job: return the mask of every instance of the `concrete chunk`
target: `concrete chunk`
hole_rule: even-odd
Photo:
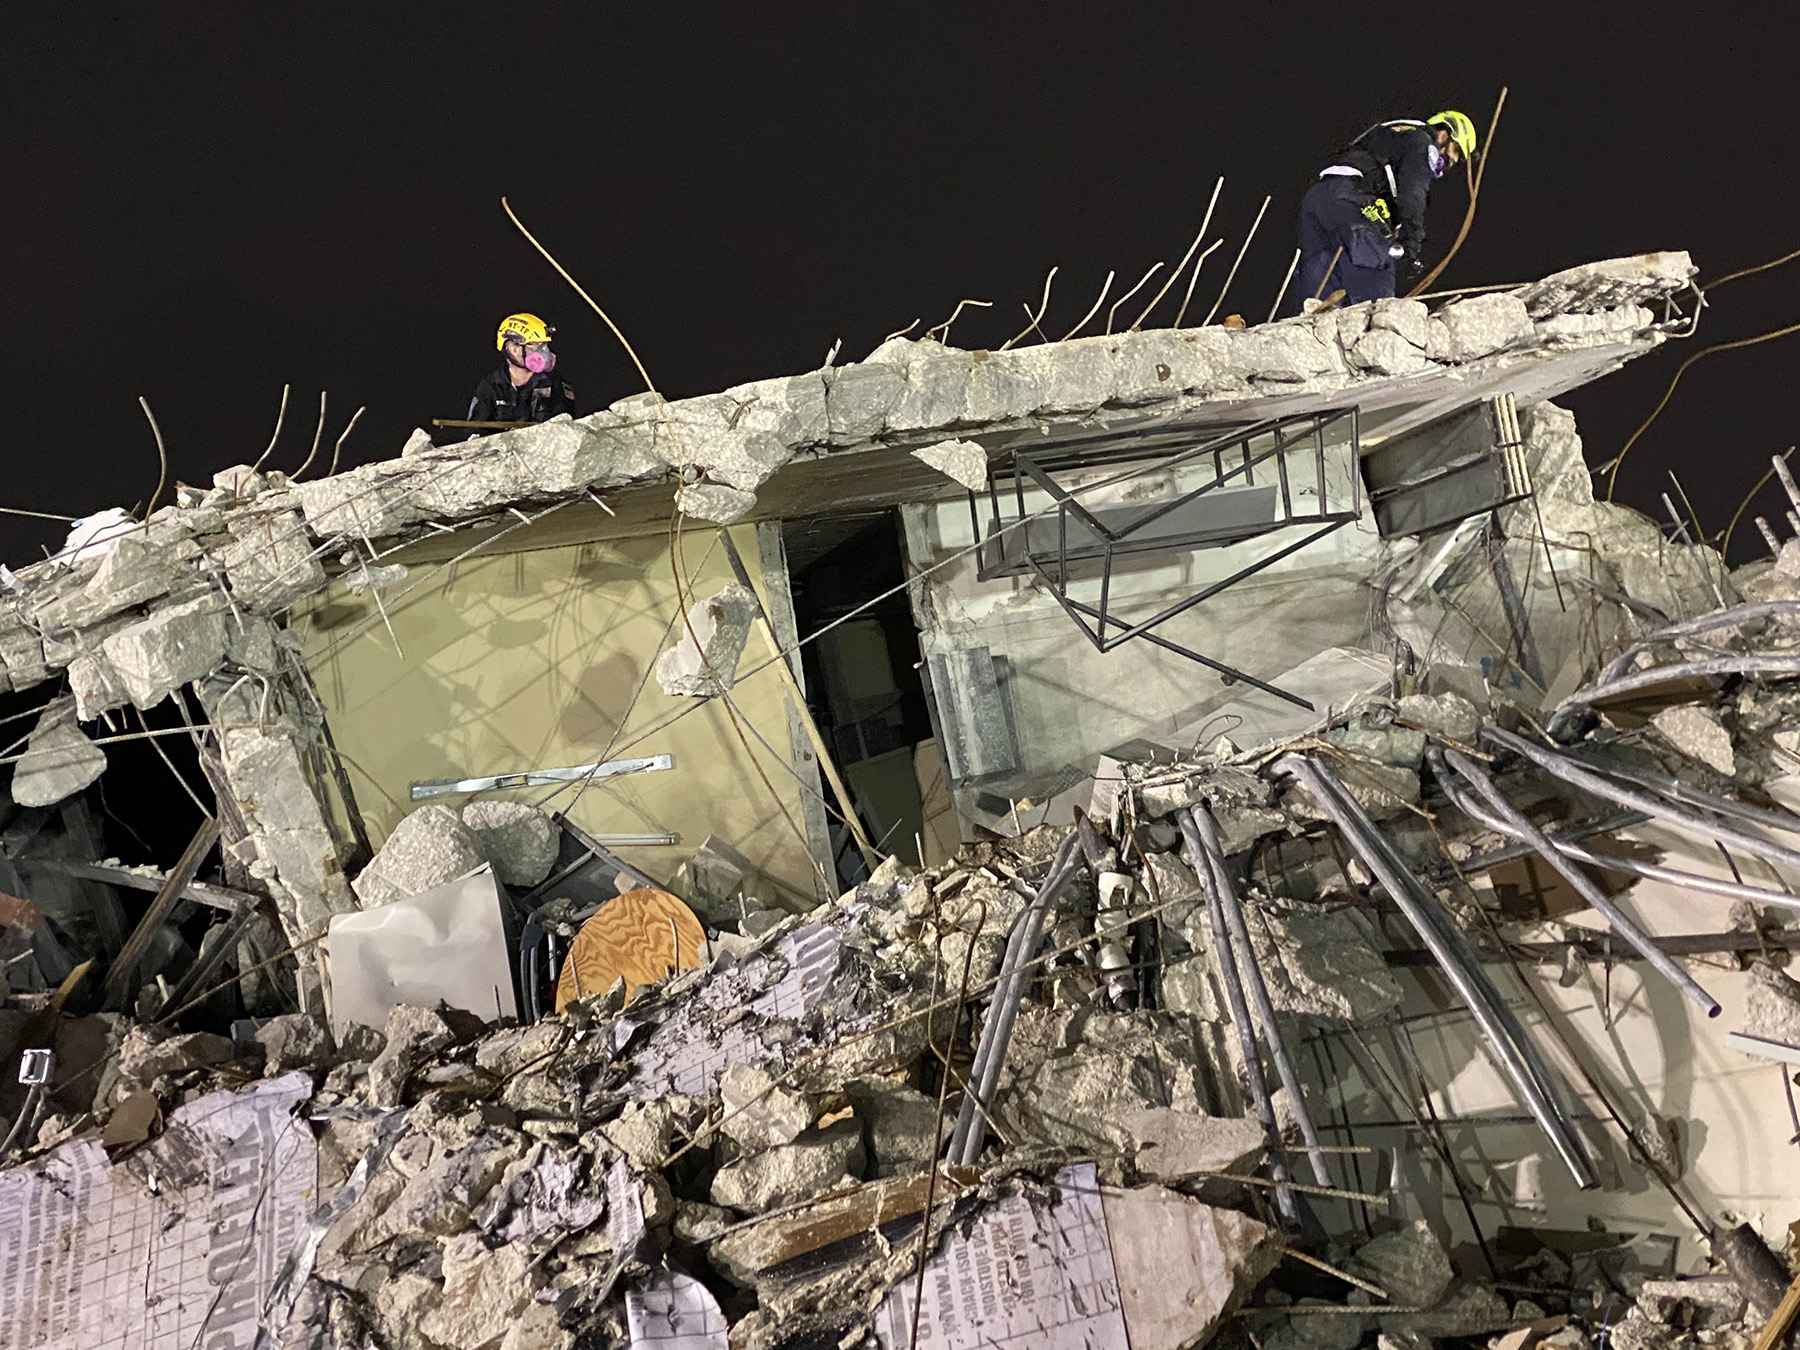
[[[1426,1308],[1435,1306],[1449,1288],[1455,1277],[1449,1260],[1426,1220],[1420,1219],[1405,1227],[1377,1237],[1358,1248],[1351,1262],[1355,1273],[1362,1274],[1388,1292],[1396,1304]]]
[[[428,804],[405,817],[351,885],[365,910],[422,892],[464,875],[485,861],[475,836],[454,809],[441,803]]]
[[[1800,983],[1764,959],[1752,963],[1743,1030],[1747,1034],[1800,1047]]]
[[[143,710],[156,705],[181,685],[208,675],[223,659],[227,644],[226,617],[212,597],[204,597],[166,608],[104,640],[102,650],[113,673],[134,705]]]
[[[801,1094],[776,1085],[776,1079],[765,1070],[745,1063],[733,1063],[719,1079],[723,1113],[719,1129],[747,1152],[790,1144],[813,1125],[817,1113]]]
[[[1429,344],[1429,309],[1423,301],[1396,297],[1377,300],[1370,309],[1368,321],[1371,330],[1387,330],[1396,334],[1422,353]]]
[[[239,603],[261,614],[276,614],[325,586],[325,574],[311,538],[296,511],[288,510],[265,516],[251,516],[240,522],[234,518],[230,523],[234,541],[225,549],[222,559],[227,581]]]
[[[1157,1185],[1125,1190],[1102,1188],[1102,1207],[1119,1284],[1120,1304],[1132,1350],[1180,1350],[1205,1343],[1246,1294],[1272,1270],[1278,1256],[1269,1242],[1271,1231],[1264,1225],[1234,1210],[1213,1207]]]
[[[722,484],[707,482],[681,484],[676,497],[678,507],[684,515],[722,525],[732,524],[744,516],[756,505],[756,494]]]
[[[871,359],[860,364],[830,369],[824,372],[826,387],[825,401],[829,441],[835,445],[850,445],[876,437],[885,428],[888,413],[905,390],[904,374],[892,364]]]
[[[1422,352],[1399,333],[1385,329],[1373,328],[1357,341],[1350,354],[1351,363],[1379,376],[1395,376],[1412,374],[1431,368],[1433,364]]]
[[[1661,710],[1651,718],[1653,726],[1677,751],[1710,767],[1728,779],[1735,773],[1736,766],[1731,736],[1721,723],[1713,710],[1692,704],[1685,704]]]
[[[679,640],[659,657],[655,672],[658,683],[666,695],[705,698],[732,688],[737,666],[760,605],[754,593],[734,581],[690,608]]]
[[[720,1205],[746,1213],[759,1213],[809,1198],[856,1179],[854,1174],[861,1172],[863,1157],[860,1126],[852,1118],[797,1138],[795,1142],[738,1159],[719,1170],[712,1183],[711,1196]]]
[[[483,857],[492,864],[501,881],[508,886],[531,887],[543,881],[556,861],[560,843],[558,829],[548,813],[527,803],[501,800],[475,800],[463,806],[461,817]]]
[[[870,1144],[874,1154],[875,1176],[886,1177],[907,1174],[930,1164],[938,1127],[936,1099],[894,1079],[872,1076],[854,1080],[844,1088],[859,1118],[867,1123]]]
[[[548,1276],[525,1244],[505,1244],[490,1251],[476,1233],[464,1233],[450,1239],[443,1249],[443,1291],[441,1301],[425,1315],[419,1327],[431,1342],[464,1350],[486,1350],[501,1345]]]
[[[12,771],[11,796],[19,806],[50,806],[79,792],[100,777],[107,764],[105,752],[83,733],[76,721],[76,701],[72,697],[55,700],[45,707],[29,739],[27,750]]]
[[[971,441],[950,440],[912,451],[915,458],[944,474],[971,491],[978,491],[985,487],[987,478],[987,455],[983,447]]]
[[[1465,362],[1489,355],[1533,334],[1532,323],[1524,303],[1513,293],[1500,292],[1464,298],[1445,305],[1436,316],[1446,326],[1450,342],[1449,361]]]

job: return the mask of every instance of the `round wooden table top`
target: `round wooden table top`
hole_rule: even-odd
[[[625,892],[606,903],[579,928],[562,967],[555,993],[555,1011],[562,1012],[570,1001],[587,994],[602,993],[623,977],[629,1002],[639,986],[652,984],[674,970],[698,968],[705,930],[690,909],[677,897],[659,889],[643,888]]]

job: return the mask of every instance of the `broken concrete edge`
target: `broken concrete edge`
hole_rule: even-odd
[[[141,708],[217,668],[260,616],[274,616],[328,584],[326,555],[424,534],[432,523],[481,519],[517,506],[557,502],[682,470],[691,513],[723,523],[743,517],[762,482],[799,454],[849,452],[914,442],[926,458],[948,454],[943,434],[1072,421],[1087,426],[1204,409],[1207,404],[1303,391],[1328,395],[1409,374],[1356,356],[1364,342],[1395,339],[1417,353],[1418,369],[1460,369],[1469,377],[1492,365],[1579,345],[1618,345],[1629,355],[1662,340],[1648,304],[1686,287],[1694,271],[1685,254],[1669,253],[1579,267],[1521,290],[1449,300],[1432,311],[1421,301],[1394,300],[1246,329],[1151,330],[994,352],[967,352],[926,340],[891,339],[862,363],[742,385],[719,394],[669,402],[638,394],[602,412],[439,448],[414,447],[401,457],[296,485],[277,473],[239,478],[164,508],[140,530],[114,539],[110,554],[53,559],[22,568],[0,614],[0,653],[12,688],[27,688],[58,668],[83,660],[82,720],[130,701]],[[1576,332],[1555,328],[1557,320],[1581,320]]]

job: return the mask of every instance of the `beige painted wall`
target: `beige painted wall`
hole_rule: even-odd
[[[579,796],[567,789],[548,803],[593,833],[675,831],[678,846],[619,850],[634,863],[664,882],[709,833],[716,833],[810,905],[812,862],[788,818],[803,829],[799,784],[784,763],[791,750],[785,695],[774,667],[751,676],[731,692],[747,724],[742,731],[775,794],[759,777],[721,701],[667,697],[648,674],[679,611],[666,535],[609,540],[468,560],[431,577],[427,567],[383,593],[394,639],[367,597],[351,596],[341,582],[294,616],[307,635],[305,652],[373,837],[379,844],[407,808],[410,782],[580,764],[600,758],[671,753],[674,770],[593,784]],[[691,599],[710,594],[731,578],[723,552],[711,530],[686,534],[682,546]],[[754,527],[740,527],[733,536],[753,578],[762,583]],[[747,671],[767,658],[754,633],[741,667]],[[490,795],[540,802],[549,788]],[[657,729],[683,709],[692,709],[679,722]],[[758,744],[758,732],[781,759]]]

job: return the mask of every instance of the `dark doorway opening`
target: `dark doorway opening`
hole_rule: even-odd
[[[921,675],[919,637],[905,589],[905,560],[897,515],[888,513],[782,523],[796,627],[802,638],[835,625],[801,648],[808,706],[855,800],[864,827],[880,853],[917,865],[929,857],[926,798],[931,795],[935,743]],[[868,875],[866,865],[826,788],[832,846],[840,887],[850,887]]]

